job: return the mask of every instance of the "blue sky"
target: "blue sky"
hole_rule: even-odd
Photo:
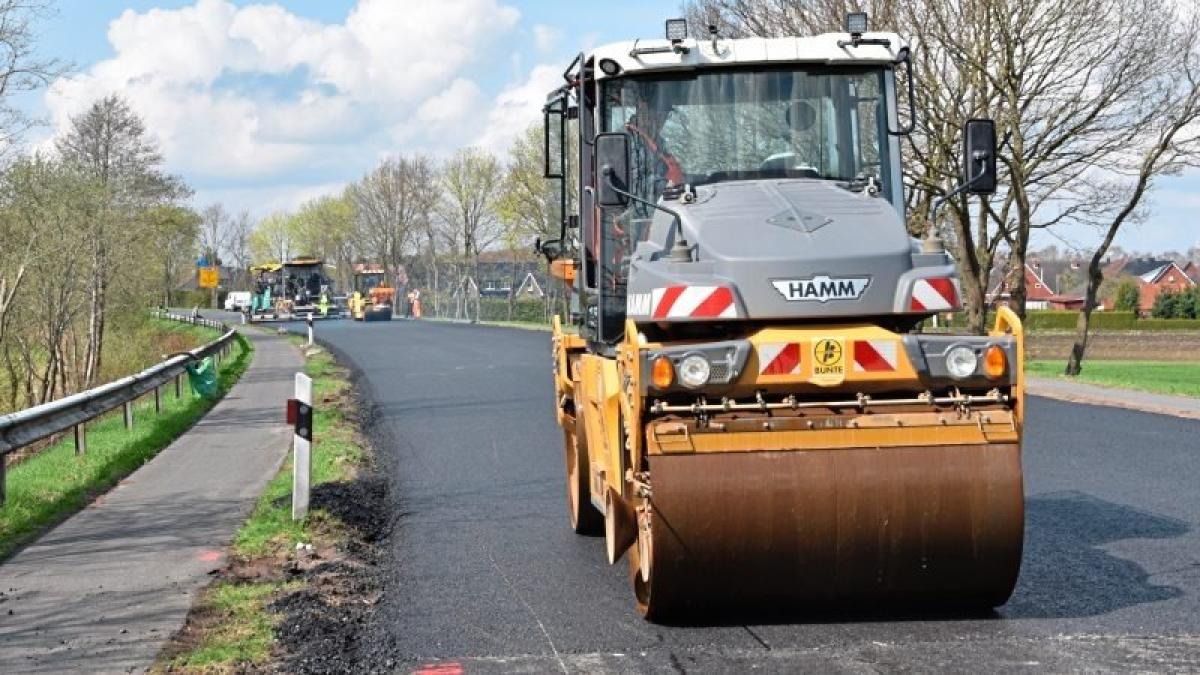
[[[462,145],[478,144],[502,153],[512,136],[534,120],[543,97],[574,52],[585,46],[634,37],[660,35],[663,19],[679,14],[679,0],[609,0],[587,3],[574,0],[294,0],[274,3],[234,0],[60,0],[58,14],[40,24],[40,51],[75,63],[75,73],[26,100],[26,107],[50,121],[30,142],[43,142],[92,99],[116,91],[127,98],[162,145],[170,170],[182,174],[196,189],[197,206],[219,201],[232,210],[249,209],[256,217],[338,189],[367,170],[382,156],[411,150],[443,155]],[[1117,243],[1130,250],[1156,251],[1200,246],[1200,229],[1193,214],[1200,209],[1200,170],[1160,181],[1149,221],[1124,231]],[[1096,241],[1095,232],[1068,228],[1059,236],[1082,248]],[[1060,240],[1042,234],[1033,245],[1062,244]]]

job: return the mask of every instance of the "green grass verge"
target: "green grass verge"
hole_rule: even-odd
[[[7,479],[7,502],[0,509],[0,560],[4,559],[42,532],[88,504],[96,495],[105,491],[153,457],[195,423],[216,402],[197,397],[185,383],[182,397],[177,399],[170,385],[162,389],[162,413],[155,415],[152,395],[144,397],[135,404],[133,430],[125,430],[120,409],[87,424],[86,454],[76,456],[72,435],[66,437],[9,469]],[[231,388],[248,365],[252,350],[250,343],[239,336],[235,342],[231,358],[224,360],[220,369],[219,385],[221,396]],[[217,332],[205,329],[205,338],[212,339]]]
[[[1084,361],[1079,381],[1100,385],[1165,394],[1200,397],[1200,363],[1176,362],[1108,361]],[[1027,373],[1036,376],[1069,379],[1063,376],[1066,361],[1030,361],[1027,365]]]
[[[212,670],[218,664],[243,664],[257,662],[270,652],[273,636],[273,617],[264,609],[274,596],[291,585],[280,582],[249,584],[216,584],[204,594],[205,609],[214,620],[205,635],[204,641],[194,650],[177,657],[171,664],[178,670]]]
[[[217,581],[209,587],[193,609],[193,616],[216,618],[205,623],[196,645],[158,665],[164,670],[220,671],[237,670],[266,663],[270,659],[275,627],[280,618],[265,609],[277,595],[297,589],[302,582],[283,583],[277,580],[255,581]],[[367,458],[366,452],[355,440],[355,425],[349,414],[352,409],[348,372],[337,364],[329,353],[323,350],[306,357],[305,372],[313,378],[314,420],[311,474],[312,485],[350,480]],[[291,517],[292,465],[290,457],[260,496],[251,515],[236,534],[232,548],[234,560],[281,559],[302,542],[320,544],[337,538],[340,524],[321,510],[313,508],[305,521],[293,521]],[[302,344],[300,337],[292,336],[290,340],[298,346]]]

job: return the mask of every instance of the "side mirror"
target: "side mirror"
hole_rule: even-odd
[[[992,119],[971,119],[965,124],[963,158],[964,182],[967,186],[967,193],[978,195],[993,195],[997,189],[997,142],[995,124]]]
[[[620,207],[628,204],[628,197],[618,191],[627,191],[630,180],[629,153],[629,137],[623,132],[599,133],[595,138],[594,148],[598,170],[597,191],[598,204],[602,207]]]
[[[545,257],[548,261],[552,261],[561,258],[564,252],[564,248],[561,241],[556,239],[543,241],[538,238],[535,242],[535,251]]]

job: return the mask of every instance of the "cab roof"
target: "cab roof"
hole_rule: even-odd
[[[720,39],[714,52],[712,40],[685,39],[679,43],[680,50],[672,49],[672,43],[665,39],[648,39],[608,44],[595,48],[586,57],[597,65],[605,59],[617,62],[621,69],[620,75],[644,72],[674,71],[745,64],[804,63],[832,65],[876,65],[893,64],[899,60],[901,51],[908,48],[908,43],[896,33],[872,32],[862,35],[864,43],[853,46],[848,33],[830,33],[806,37]],[[597,79],[612,78],[597,66],[594,71]],[[865,43],[887,41],[888,45]],[[639,52],[648,49],[657,50],[651,53]]]

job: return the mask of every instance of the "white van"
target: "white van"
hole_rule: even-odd
[[[251,305],[251,294],[247,291],[233,291],[228,293],[225,299],[224,308],[227,311],[233,311],[242,312]]]

